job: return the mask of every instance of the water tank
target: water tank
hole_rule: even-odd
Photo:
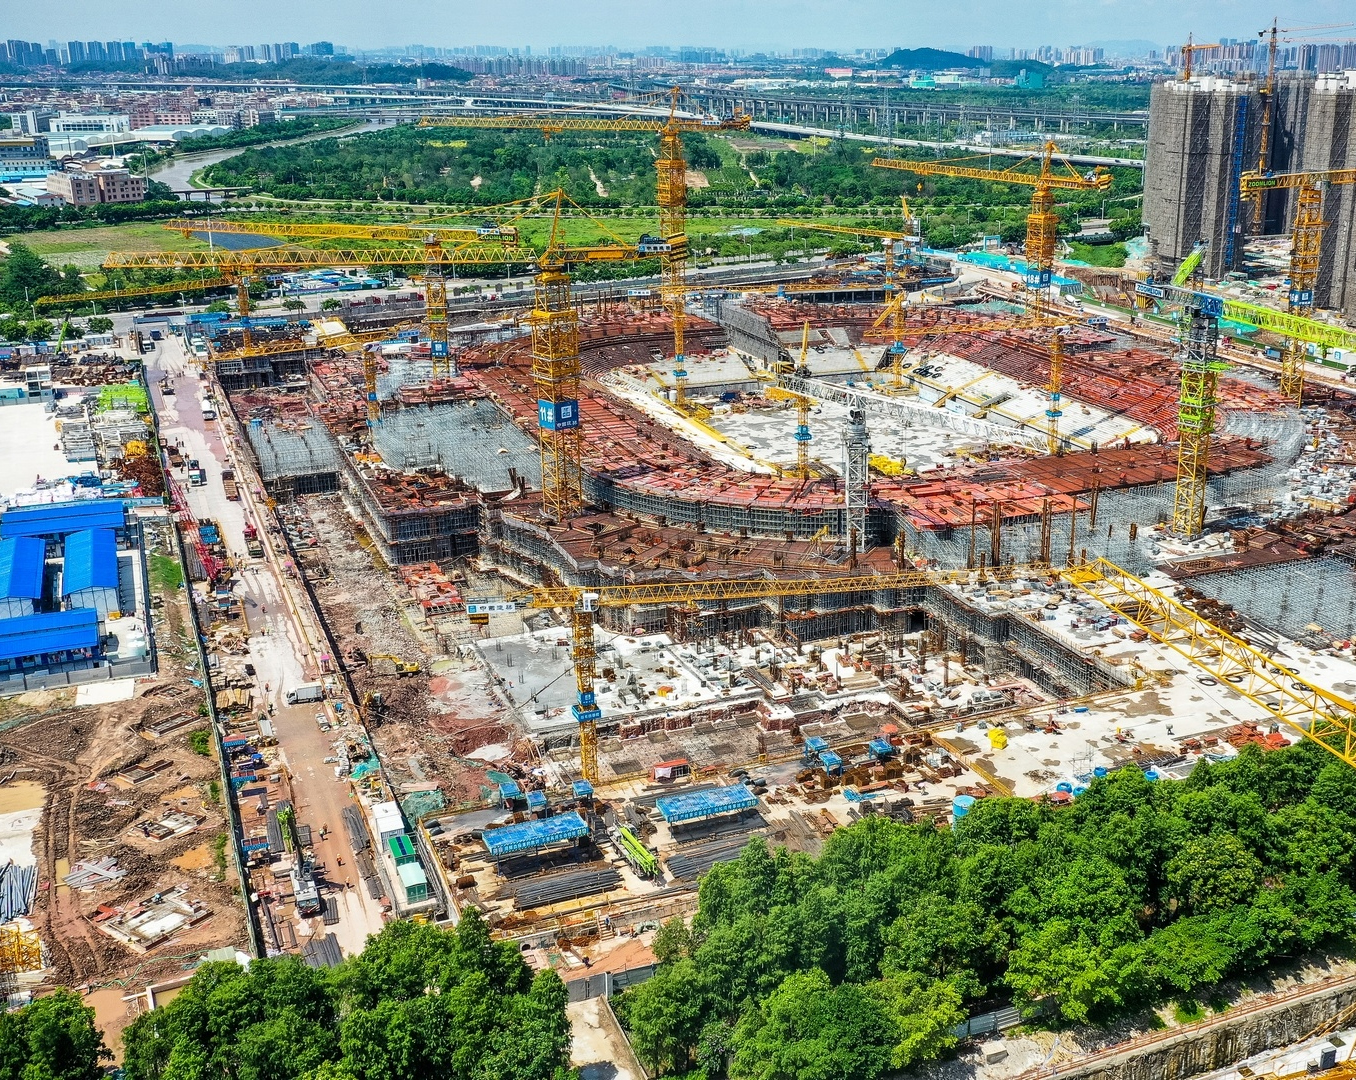
[[[1056,786],[1057,791],[1071,794],[1073,790],[1073,785],[1066,781],[1061,781]]]
[[[1072,790],[1072,794],[1077,798],[1087,792],[1087,787],[1083,785],[1075,785]]]
[[[1161,777],[1156,770],[1151,768],[1145,771],[1145,778],[1151,782],[1156,781]]]
[[[1101,766],[1096,766],[1093,771],[1095,777],[1100,778],[1106,777],[1108,774],[1108,768]]]
[[[953,819],[957,821],[968,814],[976,800],[973,796],[961,794],[956,796],[953,800]]]

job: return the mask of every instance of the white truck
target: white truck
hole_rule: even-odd
[[[324,688],[322,683],[317,682],[300,685],[286,691],[285,700],[288,705],[293,705],[314,702],[322,700],[324,696]]]

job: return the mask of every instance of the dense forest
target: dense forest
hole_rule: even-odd
[[[254,961],[247,970],[233,962],[205,962],[170,1004],[139,1017],[123,1032],[125,1080],[488,1080],[566,1080],[570,1039],[565,986],[553,972],[532,973],[514,944],[493,942],[484,922],[471,910],[454,931],[406,922],[393,923],[369,940],[363,953],[332,969],[311,968],[295,957]],[[60,991],[12,1013],[0,1013],[0,1080],[98,1080],[108,1053],[90,1011],[73,992]]]
[[[701,882],[699,911],[690,927],[666,923],[655,945],[661,968],[653,979],[627,991],[615,1003],[643,1062],[664,1073],[769,1080],[872,1080],[894,1070],[946,1054],[955,1043],[951,1032],[975,1003],[1007,999],[1045,1023],[1096,1022],[1172,1000],[1189,1007],[1217,992],[1220,982],[1314,948],[1348,944],[1356,914],[1352,859],[1356,849],[1356,771],[1307,741],[1287,750],[1265,754],[1251,746],[1227,764],[1201,763],[1186,780],[1152,782],[1132,766],[1098,780],[1067,810],[1019,799],[984,799],[952,830],[868,817],[830,837],[820,858],[774,851],[755,839],[736,862],[716,866]]]

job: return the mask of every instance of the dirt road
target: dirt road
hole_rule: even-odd
[[[196,458],[207,475],[206,485],[185,488],[194,515],[216,521],[235,564],[242,568],[236,590],[243,603],[248,631],[249,658],[257,674],[256,698],[272,706],[281,759],[291,775],[299,823],[311,825],[317,861],[328,868],[327,879],[335,886],[328,895],[340,914],[339,924],[324,928],[335,935],[346,954],[360,951],[368,934],[378,932],[384,924],[379,903],[370,898],[351,869],[352,855],[342,823],[342,811],[351,801],[348,785],[325,759],[334,756],[334,733],[322,731],[317,721],[318,705],[286,706],[284,691],[333,670],[315,613],[295,575],[268,510],[257,493],[263,489],[247,451],[240,450],[224,393],[199,378],[176,337],[161,344],[147,370],[163,438],[182,443],[185,458]],[[243,530],[247,520],[256,526],[265,542],[266,559],[251,559],[244,547]],[[224,468],[233,468],[241,496],[240,502],[227,499],[221,476]],[[201,408],[210,392],[217,396],[220,421],[204,422]],[[173,385],[176,393],[166,398],[158,383],[162,373]],[[319,929],[319,920],[298,929],[298,940]]]

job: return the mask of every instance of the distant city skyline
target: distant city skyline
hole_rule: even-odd
[[[648,0],[577,0],[569,4],[546,4],[538,0],[501,0],[493,4],[455,0],[442,4],[375,8],[358,0],[298,0],[286,6],[254,0],[212,1],[190,6],[157,0],[134,0],[112,7],[87,0],[72,0],[63,6],[17,5],[7,13],[6,36],[44,41],[105,38],[196,41],[221,47],[260,41],[329,39],[363,51],[418,44],[443,47],[483,44],[545,50],[552,46],[596,45],[632,49],[653,45],[696,45],[750,51],[816,47],[831,50],[933,47],[961,51],[975,45],[1033,48],[1043,44],[1082,45],[1121,40],[1150,40],[1162,48],[1181,43],[1192,32],[1198,41],[1250,35],[1278,18],[1282,25],[1344,24],[1347,29],[1322,32],[1350,36],[1356,31],[1350,0],[1308,0],[1304,3],[1255,0],[1141,0],[1137,2],[1051,0],[1038,6],[995,0],[958,0],[942,5],[881,0],[690,0],[682,6]]]

